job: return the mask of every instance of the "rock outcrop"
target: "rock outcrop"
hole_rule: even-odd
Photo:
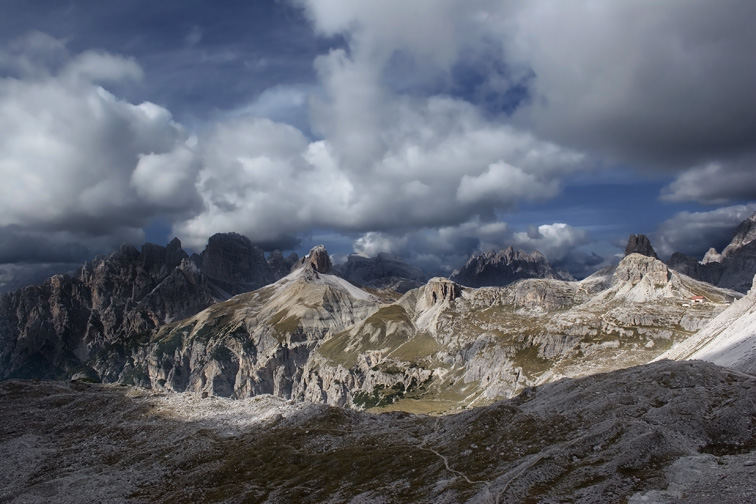
[[[628,242],[625,249],[625,256],[635,253],[655,258],[657,258],[656,253],[652,246],[648,237],[643,234],[631,234],[628,239]]]
[[[452,281],[442,277],[435,277],[428,281],[425,287],[425,293],[426,303],[429,305],[434,305],[438,303],[452,302],[461,295],[462,289],[460,285]]]
[[[317,245],[311,249],[308,253],[298,261],[294,267],[294,269],[310,266],[315,272],[327,274],[331,272],[332,264],[327,250],[324,245]]]
[[[420,287],[426,280],[426,276],[422,270],[408,264],[397,257],[385,253],[381,253],[374,257],[367,257],[356,254],[350,255],[345,263],[335,268],[336,273],[351,283],[359,286],[391,290],[402,293],[414,288]]]
[[[718,253],[715,248],[712,247],[707,250],[700,264],[717,263],[721,262],[723,258],[722,254]]]
[[[472,287],[495,286],[504,286],[521,279],[534,278],[567,279],[562,275],[553,269],[544,255],[537,251],[529,253],[509,247],[496,252],[490,251],[472,256],[461,268],[453,272],[450,279],[463,285]]]
[[[619,263],[613,275],[615,281],[620,282],[628,282],[634,286],[645,279],[653,286],[660,287],[666,285],[670,278],[669,270],[666,264],[659,260],[647,254],[632,253]]]

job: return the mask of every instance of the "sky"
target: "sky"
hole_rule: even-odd
[[[165,243],[177,235],[188,250],[201,251],[210,234],[237,231],[266,249],[303,251],[323,242],[337,260],[351,253],[394,253],[433,273],[448,273],[474,252],[510,246],[543,252],[554,265],[580,278],[617,257],[630,233],[647,233],[662,258],[678,250],[694,256],[725,245],[737,224],[756,210],[756,32],[752,28],[756,4],[749,0],[506,1],[496,0],[356,0],[200,1],[0,0],[0,291],[15,288],[117,248],[122,243]]]

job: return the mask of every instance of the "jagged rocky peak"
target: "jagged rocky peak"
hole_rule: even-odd
[[[538,251],[527,252],[510,247],[497,251],[490,251],[474,255],[467,261],[463,267],[457,270],[451,275],[450,279],[461,284],[473,287],[494,286],[504,286],[521,279],[532,278],[567,279],[553,269],[543,254]]]
[[[175,239],[165,247],[147,243],[140,250],[128,244],[106,257],[99,257],[83,265],[76,276],[56,275],[43,283],[0,296],[0,379],[11,377],[42,378],[64,378],[83,373],[90,378],[117,382],[127,360],[124,351],[142,343],[162,324],[189,316],[212,304],[214,300],[207,287],[204,277],[183,251],[179,240]],[[145,383],[138,378],[130,379],[131,383]]]
[[[309,251],[307,255],[300,259],[296,267],[305,267],[310,266],[318,273],[326,274],[330,272],[332,268],[332,264],[327,250],[325,246],[321,244],[314,247]]]
[[[222,289],[232,295],[256,289],[275,280],[270,267],[265,259],[263,250],[254,244],[246,237],[237,233],[219,233],[210,237],[207,245],[200,257],[200,267],[203,273]]]
[[[645,234],[630,234],[625,250],[625,256],[636,253],[655,258],[659,258],[653,248],[649,239]]]
[[[614,273],[613,278],[615,282],[627,282],[634,286],[646,277],[653,286],[662,286],[666,284],[670,278],[669,268],[661,261],[653,257],[637,253],[632,253],[621,260]]]
[[[461,295],[462,289],[460,285],[446,278],[440,277],[434,277],[425,285],[425,292],[426,304],[431,305],[452,301]]]

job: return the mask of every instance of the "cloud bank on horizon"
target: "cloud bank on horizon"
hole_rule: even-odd
[[[197,119],[189,104],[172,106],[133,98],[171,80],[153,70],[151,74],[127,49],[107,46],[74,50],[61,34],[43,33],[35,24],[0,48],[0,161],[0,283],[25,271],[44,271],[72,264],[124,242],[141,242],[152,223],[162,222],[189,247],[200,248],[214,232],[237,231],[268,247],[295,248],[297,240],[323,232],[338,234],[360,253],[393,252],[434,271],[449,271],[475,250],[513,245],[542,251],[552,262],[582,276],[612,253],[610,239],[631,232],[653,232],[655,246],[665,255],[677,250],[695,254],[723,241],[738,222],[756,209],[756,63],[752,56],[756,35],[749,22],[756,14],[756,5],[745,1],[599,2],[397,1],[298,0],[269,9],[290,9],[294,24],[308,23],[313,38],[328,44],[312,58],[312,76],[295,75]],[[546,208],[575,184],[590,185],[593,178],[609,180],[611,191],[632,191],[634,180],[652,180],[659,186],[653,203],[667,212],[640,223],[629,218],[602,235],[590,222],[569,222],[569,214],[555,209],[550,220],[517,223],[521,208]],[[191,26],[182,42],[182,51],[208,43],[201,27]],[[611,197],[600,202],[570,200],[570,206],[598,216]],[[217,65],[228,48],[218,41],[210,61]],[[254,64],[277,57],[273,50]]]

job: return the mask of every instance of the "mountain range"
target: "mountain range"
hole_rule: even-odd
[[[351,255],[343,265],[333,266],[325,246],[317,246],[302,258],[274,253],[267,260],[263,252],[240,234],[214,234],[202,254],[187,255],[175,239],[165,247],[146,244],[141,251],[129,246],[83,266],[76,277],[56,276],[41,286],[28,287],[0,298],[1,336],[0,377],[77,378],[234,397],[266,394],[360,408],[402,404],[439,411],[486,403],[564,376],[576,376],[616,368],[616,361],[639,364],[651,361],[675,343],[686,340],[740,295],[736,293],[680,274],[659,260],[645,235],[630,236],[626,257],[617,265],[600,271],[581,281],[569,280],[553,270],[541,253],[526,253],[512,249],[475,255],[449,278],[434,278],[423,284],[422,272],[385,253],[374,258]],[[737,257],[750,245],[740,228],[726,257]],[[687,307],[695,296],[702,296],[707,302]],[[386,296],[392,288],[406,293]],[[487,283],[498,287],[471,287]]]
[[[176,238],[164,247],[146,243],[140,250],[130,246],[85,264],[74,276],[60,275],[0,297],[0,393],[9,407],[0,412],[0,443],[10,455],[3,463],[3,486],[32,500],[39,490],[34,478],[13,477],[16,466],[38,471],[22,447],[33,445],[56,474],[56,496],[71,490],[76,474],[119,489],[137,501],[206,500],[200,493],[209,490],[214,501],[407,502],[557,502],[572,499],[588,502],[675,502],[691,494],[704,503],[711,488],[734,493],[730,503],[752,492],[756,442],[756,280],[753,260],[756,215],[743,223],[720,255],[710,251],[702,261],[660,260],[646,235],[631,235],[622,260],[579,281],[554,270],[542,254],[508,249],[477,254],[448,278],[431,277],[391,255],[353,256],[335,266],[324,245],[315,246],[303,257],[265,252],[243,236],[232,233],[213,235],[202,253],[187,255]],[[95,445],[91,460],[66,462],[57,454],[55,431],[72,433],[67,446],[83,449],[79,424],[96,422],[112,451]],[[123,450],[146,462],[129,481],[115,480],[100,468],[134,466]],[[112,403],[133,413],[111,412],[109,419],[94,419],[92,410]],[[109,500],[108,492],[93,482],[86,491],[87,500]],[[720,474],[742,474],[746,482],[721,489]],[[23,420],[39,418],[49,405],[58,405],[60,419]],[[197,485],[195,474],[211,474],[214,484]],[[150,441],[141,446],[130,433],[142,430]],[[177,453],[166,441],[185,443],[187,452]],[[155,459],[151,450],[158,446],[171,460]],[[243,471],[250,486],[242,486],[234,471]],[[68,383],[26,381],[18,379],[72,380]],[[714,364],[677,361],[700,358]],[[708,476],[696,478],[703,466]]]

